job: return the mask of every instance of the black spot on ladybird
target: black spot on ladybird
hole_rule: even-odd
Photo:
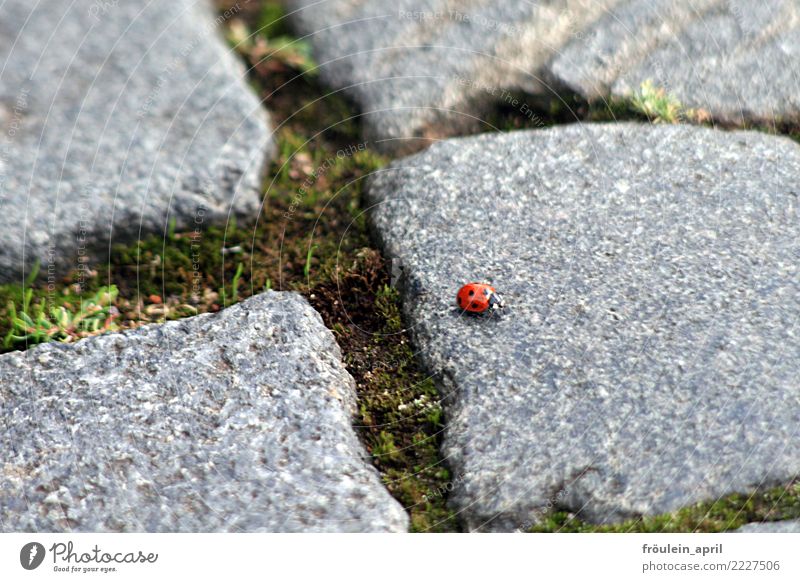
[[[469,292],[469,296],[472,297],[474,294],[474,290],[470,290]]]

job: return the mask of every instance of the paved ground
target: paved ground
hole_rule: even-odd
[[[106,3],[83,0],[54,6],[11,0],[0,7],[0,205],[0,281],[20,281],[38,259],[44,272],[63,274],[80,266],[87,254],[108,255],[108,243],[135,240],[143,234],[164,232],[172,218],[179,227],[225,223],[230,213],[251,216],[260,208],[260,179],[273,147],[267,114],[247,86],[244,69],[221,40],[221,32],[204,4],[185,0],[144,7],[129,3]]]
[[[527,94],[558,100],[562,94],[574,93],[590,101],[632,96],[648,80],[678,98],[685,106],[704,110],[711,118],[728,123],[786,123],[800,120],[800,104],[796,90],[800,76],[797,55],[800,50],[800,7],[792,0],[773,0],[755,3],[744,0],[561,0],[550,2],[497,2],[489,0],[370,0],[290,0],[295,28],[313,43],[324,80],[349,95],[364,112],[365,132],[375,147],[397,154],[421,149],[438,138],[491,129],[484,121],[487,111],[502,105],[518,109],[517,114],[533,119],[532,101],[522,96],[517,104],[512,99]]]
[[[408,516],[383,486],[350,425],[356,399],[353,381],[342,365],[338,346],[318,315],[298,294],[269,292],[218,313],[92,338],[70,345],[52,344],[0,357],[0,415],[4,420],[0,449],[6,452],[0,475],[0,527],[1,531],[286,532],[406,531]]]
[[[727,0],[555,0],[546,3],[475,0],[289,0],[291,24],[311,42],[323,82],[351,98],[362,114],[367,147],[397,156],[429,147],[372,175],[366,203],[377,240],[394,266],[418,357],[437,380],[446,406],[445,461],[451,470],[451,502],[468,530],[507,531],[530,528],[550,509],[565,509],[590,522],[608,522],[665,512],[732,493],[790,482],[800,474],[800,334],[800,188],[800,148],[795,141],[754,131],[727,132],[689,125],[579,124],[522,132],[498,132],[484,117],[501,106],[537,122],[527,98],[573,93],[589,101],[631,97],[646,81],[720,122],[784,129],[798,124],[799,9],[796,2]],[[217,313],[0,357],[0,450],[0,528],[4,531],[404,531],[408,515],[386,490],[351,427],[357,394],[333,337],[311,307],[295,294],[266,293]],[[12,0],[0,9],[0,281],[19,281],[37,259],[49,277],[83,266],[85,257],[152,232],[225,223],[233,214],[254,223],[262,196],[261,174],[275,152],[268,114],[248,87],[244,70],[218,36],[232,11],[213,20],[202,4],[186,0],[151,6],[81,1],[46,8]],[[459,286],[473,280],[491,281],[509,306],[494,318],[461,313],[454,301]],[[747,525],[746,530],[796,529],[796,522]],[[439,141],[479,130],[484,136]]]
[[[457,478],[452,500],[470,529],[514,530],[536,521],[548,508],[563,507],[590,521],[605,522],[675,510],[686,505],[762,485],[787,482],[800,472],[800,398],[797,391],[800,311],[798,191],[793,177],[800,169],[800,146],[788,139],[747,132],[726,133],[703,128],[630,124],[573,125],[550,129],[449,140],[389,166],[374,179],[368,192],[375,226],[387,255],[402,266],[401,287],[409,324],[423,362],[439,377],[448,413],[444,454]],[[475,317],[461,312],[454,302],[459,286],[471,280],[491,280],[509,305],[499,317]]]

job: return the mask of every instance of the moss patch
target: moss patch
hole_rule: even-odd
[[[335,277],[314,287],[309,295],[311,303],[322,315],[328,327],[333,330],[343,351],[347,368],[356,380],[360,401],[358,429],[388,489],[410,511],[413,531],[456,531],[457,524],[452,513],[445,505],[450,474],[438,454],[443,427],[442,410],[434,383],[418,367],[401,318],[398,293],[389,284],[388,272],[379,251],[363,247]]]
[[[747,523],[754,522],[791,520],[800,518],[800,482],[795,482],[785,486],[767,489],[750,494],[736,494],[725,497],[713,502],[700,503],[669,514],[635,519],[612,525],[596,525],[583,522],[570,513],[563,511],[553,511],[539,524],[531,528],[530,532],[557,532],[568,533],[583,532],[606,533],[631,533],[635,532],[654,533],[693,532],[722,532],[736,529]]]

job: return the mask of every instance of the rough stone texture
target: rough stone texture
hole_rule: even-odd
[[[5,531],[136,531],[159,532],[255,531],[406,531],[409,522],[404,511],[383,487],[350,425],[356,397],[353,381],[341,363],[339,348],[315,311],[297,294],[269,292],[214,314],[89,339],[70,345],[49,345],[0,357],[0,452],[0,530]]]
[[[708,111],[716,120],[730,123],[796,121],[800,118],[800,5],[794,0],[768,0],[754,3],[749,0],[554,0],[539,2],[512,0],[289,0],[295,25],[313,44],[324,80],[349,94],[364,111],[366,136],[384,150],[407,152],[427,146],[432,139],[492,128],[481,121],[490,107],[503,104],[534,120],[531,103],[523,97],[514,105],[509,94],[534,93],[553,98],[562,93],[575,92],[588,99],[630,96],[646,79],[670,91],[686,105]]]
[[[162,232],[173,216],[180,226],[225,222],[231,213],[250,216],[258,213],[260,178],[273,146],[267,115],[246,84],[244,69],[225,47],[206,0],[181,0],[165,3],[105,2],[90,0],[41,3],[11,0],[0,5],[0,274],[0,280],[20,280],[24,258],[28,272],[34,259],[40,259],[43,271],[62,273],[77,267],[89,251],[107,251],[107,241],[129,240],[148,232]]]
[[[767,0],[756,2],[745,0],[634,0],[623,3],[599,20],[587,31],[564,48],[552,63],[552,78],[588,98],[628,97],[647,80],[666,89],[686,106],[705,110],[716,120],[731,123],[797,121],[800,116],[800,4],[795,0]]]
[[[760,485],[785,483],[800,472],[800,227],[797,176],[800,171],[800,147],[791,140],[753,132],[727,133],[689,126],[575,125],[551,129],[448,140],[387,167],[368,188],[374,226],[388,256],[403,268],[400,283],[412,336],[427,367],[440,378],[448,423],[443,453],[457,478],[452,499],[469,529],[524,530],[552,506],[570,509],[590,521],[607,522],[644,514],[655,514]],[[498,317],[473,317],[459,312],[454,303],[459,286],[471,280],[491,280],[510,306]]]
[[[750,523],[734,531],[734,533],[800,533],[800,520],[793,521],[768,522],[762,523]]]
[[[557,47],[619,0],[553,0],[546,2],[479,0],[400,0],[391,2],[371,0],[289,0],[289,7],[298,11],[290,16],[301,34],[308,35],[314,47],[322,78],[335,88],[342,89],[355,100],[363,112],[366,137],[379,149],[395,152],[406,152],[419,149],[438,137],[458,134],[481,127],[488,129],[480,120],[489,105],[505,99],[504,90],[534,92],[548,91],[538,75]]]

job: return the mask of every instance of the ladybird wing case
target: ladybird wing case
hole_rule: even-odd
[[[460,309],[475,313],[481,313],[486,311],[490,306],[490,298],[492,294],[491,288],[485,284],[477,283],[469,283],[461,288],[457,295],[457,302]]]

